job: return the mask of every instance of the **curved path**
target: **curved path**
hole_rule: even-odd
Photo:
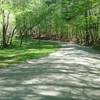
[[[98,52],[92,49],[88,48],[80,47],[76,45],[72,44],[68,44],[70,45],[64,45],[56,52],[51,54],[47,57],[42,58],[38,60],[35,60],[27,61],[27,63],[19,65],[16,65],[16,67],[14,67],[7,69],[1,69],[0,72],[0,100],[100,100],[100,54],[98,54]]]

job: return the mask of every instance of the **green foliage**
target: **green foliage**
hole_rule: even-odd
[[[52,52],[53,52],[57,49],[58,45],[55,43],[48,42],[44,41],[40,41],[40,44],[38,40],[37,41],[35,40],[30,40],[32,41],[28,40],[29,41],[25,42],[27,40],[25,40],[22,47],[19,47],[18,44],[20,42],[16,41],[15,42],[14,44],[16,44],[12,47],[10,47],[6,49],[0,49],[0,68],[8,67],[12,66],[10,65],[13,64],[19,63],[32,59],[36,59],[47,55]]]
[[[35,32],[36,36],[34,37],[38,36],[42,36],[49,37],[52,39],[55,35],[55,39],[67,41],[67,40],[71,40],[76,39],[80,44],[87,44],[84,42],[88,41],[90,45],[91,44],[93,45],[100,37],[99,38],[100,28],[99,30],[100,24],[100,1],[96,0],[0,0],[0,5],[1,3],[0,9],[1,9],[0,11],[4,10],[5,12],[6,17],[7,17],[6,13],[10,12],[13,17],[9,19],[13,19],[13,22],[10,21],[10,25],[14,25],[12,26],[16,27],[16,35],[14,33],[13,37],[14,35],[20,36],[21,38],[21,42],[25,35],[30,36],[28,35],[32,36]],[[3,19],[0,15],[1,23]],[[6,37],[7,39],[7,35],[6,33]],[[5,22],[7,22],[6,19]],[[8,34],[8,29],[7,32]],[[93,43],[90,42],[92,41]]]

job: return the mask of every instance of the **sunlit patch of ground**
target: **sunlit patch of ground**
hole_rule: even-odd
[[[32,40],[34,41],[23,42],[25,43],[21,46],[23,47],[19,47],[17,42],[15,43],[17,43],[13,48],[1,49],[0,50],[0,68],[4,68],[12,65],[13,64],[21,63],[22,62],[26,61],[30,59],[35,59],[40,58],[49,54],[50,53],[54,52],[57,48],[58,47],[56,43],[55,43],[40,41],[42,43],[38,43],[38,41],[34,40],[36,41]]]
[[[18,65],[15,67],[10,68],[8,69],[4,69],[0,70],[0,100],[100,100],[100,54],[98,54],[98,52],[92,49],[78,46],[73,44],[74,45],[71,44],[67,45],[63,45],[57,52],[53,53],[46,57],[42,58],[38,60],[28,60],[26,63]]]

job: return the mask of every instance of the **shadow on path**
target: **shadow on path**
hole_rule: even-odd
[[[1,69],[0,72],[0,100],[100,100],[100,54],[98,54],[98,52],[92,49],[88,48],[80,47],[76,45],[72,44],[74,45],[68,44],[70,45],[63,45],[61,49],[60,49],[56,52],[52,54],[47,57],[42,58],[38,60],[35,60],[27,61],[27,63],[19,65],[16,65],[16,67],[14,67],[7,69]]]

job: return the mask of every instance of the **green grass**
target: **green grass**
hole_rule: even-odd
[[[31,59],[37,59],[44,56],[48,55],[50,53],[54,52],[59,47],[58,44],[44,41],[40,41],[40,43],[36,40],[32,40],[25,42],[24,40],[22,47],[19,47],[19,43],[18,41],[14,43],[15,45],[6,49],[0,49],[0,68],[5,68],[9,67],[13,64],[17,64],[23,62],[24,62]]]

